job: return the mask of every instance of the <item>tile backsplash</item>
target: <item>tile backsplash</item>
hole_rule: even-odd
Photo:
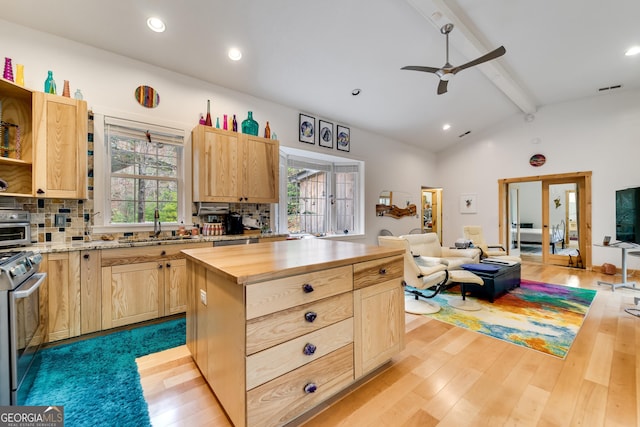
[[[24,198],[16,198],[16,204],[31,213],[31,241],[37,243],[70,243],[74,241],[91,240],[91,228],[94,224],[93,218],[94,208],[93,200],[40,199]],[[230,211],[254,217],[270,229],[271,219],[271,204],[240,204],[229,204]],[[143,232],[110,233],[116,239],[130,238],[128,239],[146,238],[149,234],[148,230]],[[192,219],[193,224],[197,224],[201,227],[206,218],[195,217],[195,210]],[[175,234],[175,230],[164,230],[160,237],[168,237]]]

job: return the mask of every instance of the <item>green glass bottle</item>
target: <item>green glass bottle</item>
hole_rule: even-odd
[[[258,128],[259,128],[258,124],[253,118],[253,116],[252,111],[248,111],[248,118],[242,122],[242,133],[257,136],[258,134]]]
[[[57,93],[55,79],[54,81],[52,71],[48,71],[48,76],[45,82],[44,87],[44,92],[47,93],[55,94]]]

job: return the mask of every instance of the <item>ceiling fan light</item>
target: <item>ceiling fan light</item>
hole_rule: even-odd
[[[440,76],[440,80],[446,81],[450,81],[453,78],[454,74],[452,73],[444,73]]]
[[[627,56],[632,56],[636,55],[640,53],[640,46],[634,46],[630,48],[625,52],[626,57]]]

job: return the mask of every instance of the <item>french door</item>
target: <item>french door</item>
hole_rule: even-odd
[[[591,268],[591,172],[585,172],[506,179],[499,180],[500,235],[508,243],[511,255],[518,255],[525,259],[550,264],[584,268]]]

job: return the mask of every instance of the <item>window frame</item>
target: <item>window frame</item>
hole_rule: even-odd
[[[192,221],[191,212],[191,192],[185,190],[191,187],[191,168],[186,161],[191,158],[190,141],[190,134],[182,125],[165,121],[159,124],[145,117],[136,116],[131,114],[105,112],[94,113],[94,194],[93,209],[94,215],[92,233],[134,232],[144,232],[153,230],[153,223],[110,223],[110,185],[111,177],[110,164],[110,150],[109,143],[106,139],[106,130],[105,121],[112,121],[120,123],[129,123],[140,129],[147,129],[152,133],[169,133],[182,139],[181,149],[178,155],[177,191],[178,195],[177,222],[162,222],[163,230],[168,231],[178,229],[179,225],[191,226]]]
[[[364,235],[364,221],[365,165],[364,161],[308,151],[287,147],[280,147],[280,163],[281,171],[280,194],[279,207],[277,211],[278,223],[278,229],[292,235],[304,235],[309,233],[300,233],[290,232],[288,228],[288,193],[287,189],[289,158],[301,164],[318,165],[318,169],[327,173],[327,182],[328,188],[325,198],[328,209],[326,214],[328,223],[326,227],[327,233],[318,237],[335,237],[358,236]],[[337,228],[337,214],[335,206],[331,201],[336,193],[336,173],[345,167],[356,168],[356,173],[353,204],[354,214],[354,230],[346,234]]]

